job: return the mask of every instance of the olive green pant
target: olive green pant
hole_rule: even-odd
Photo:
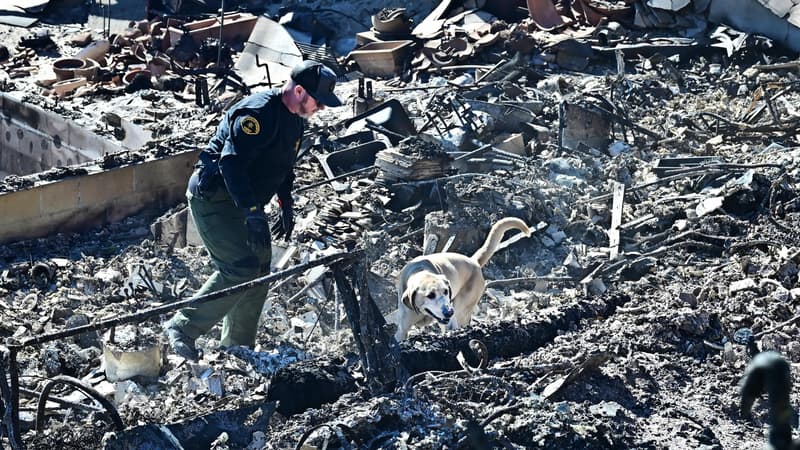
[[[189,208],[200,236],[217,269],[194,296],[200,296],[239,284],[267,274],[270,267],[271,247],[268,243],[263,252],[253,252],[247,244],[247,231],[244,218],[244,211],[236,207],[226,190],[222,188],[206,199],[188,194]],[[208,332],[218,321],[223,320],[220,344],[224,346],[240,345],[254,347],[259,320],[269,287],[265,284],[193,307],[180,309],[165,326],[179,329],[192,339]]]

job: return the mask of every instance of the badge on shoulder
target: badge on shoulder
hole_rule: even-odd
[[[251,116],[246,116],[240,121],[240,126],[243,132],[248,135],[255,135],[259,134],[260,130],[260,125],[258,121],[255,117]]]

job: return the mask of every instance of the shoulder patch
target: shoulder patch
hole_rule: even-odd
[[[259,134],[260,130],[260,125],[258,121],[255,117],[251,116],[246,116],[242,118],[240,124],[241,130],[248,135],[255,135]]]

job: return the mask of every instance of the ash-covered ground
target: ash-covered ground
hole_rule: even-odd
[[[210,414],[229,414],[243,429],[226,433],[218,426],[211,448],[656,448],[753,449],[765,446],[770,422],[766,397],[756,403],[753,419],[739,413],[739,382],[750,359],[757,351],[776,350],[795,366],[800,360],[798,329],[799,216],[797,192],[800,163],[797,58],[752,37],[732,55],[713,47],[690,56],[626,55],[623,74],[615,57],[596,57],[581,71],[566,70],[537,52],[495,79],[476,86],[458,80],[456,70],[412,79],[374,80],[376,97],[399,100],[419,129],[436,110],[450,129],[444,134],[429,126],[427,140],[400,143],[398,153],[428,161],[463,144],[463,134],[487,143],[510,131],[522,134],[528,143],[521,154],[487,153],[448,167],[432,180],[387,185],[385,169],[348,177],[341,192],[326,184],[304,189],[326,178],[318,158],[326,152],[316,135],[298,170],[296,253],[290,264],[355,248],[365,250],[370,293],[384,315],[396,308],[395,276],[404,263],[423,252],[426,224],[472,231],[473,240],[456,249],[469,254],[494,221],[509,215],[523,218],[535,233],[496,254],[483,271],[490,284],[469,327],[444,334],[434,327],[416,331],[400,346],[404,353],[425,356],[450,341],[477,339],[490,348],[485,367],[477,368],[472,354],[463,366],[415,373],[388,393],[370,395],[344,309],[329,271],[314,270],[275,284],[268,297],[256,349],[219,349],[217,329],[199,341],[205,356],[197,365],[166,354],[159,375],[118,382],[107,381],[101,358],[107,335],[89,333],[26,349],[19,355],[23,440],[29,448],[121,448],[143,441],[153,424],[179,425]],[[95,322],[188,298],[212,272],[202,246],[176,248],[154,238],[150,226],[184,206],[149,212],[101,228],[0,246],[0,336],[19,339]],[[237,413],[267,404],[280,372],[298,367],[344,380],[353,388],[323,405],[292,413]],[[114,434],[106,415],[88,408],[49,405],[44,431],[32,431],[38,393],[47,379],[60,375],[81,379],[112,401],[127,430]],[[564,147],[565,104],[596,112],[608,122],[608,141],[602,146]],[[447,110],[452,98],[523,108],[530,127],[496,114],[476,112],[477,127],[466,131],[456,112]],[[211,129],[199,129],[208,111],[185,107],[158,127],[197,131],[191,136],[172,137],[181,147],[201,146]],[[87,105],[99,104],[94,111],[163,94],[141,91],[125,96],[80,98],[58,103],[83,121]],[[116,342],[145,343],[160,336],[163,315],[117,331]],[[352,113],[347,108],[323,110],[311,123],[315,133],[344,134],[337,124]],[[62,387],[52,394],[86,406],[92,403]],[[341,95],[353,100],[357,81],[341,83]],[[613,190],[625,186],[624,202],[615,205]],[[14,81],[15,89],[38,92],[23,79]],[[511,57],[501,45],[492,52]],[[298,399],[318,393],[296,392]]]

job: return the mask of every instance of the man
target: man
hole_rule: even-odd
[[[187,194],[190,210],[200,236],[217,269],[195,295],[200,296],[251,280],[269,273],[271,257],[271,233],[264,207],[277,193],[282,215],[272,227],[273,235],[289,240],[294,224],[291,191],[294,179],[294,164],[303,133],[304,121],[327,106],[339,107],[343,103],[334,93],[336,78],[332,69],[313,61],[304,61],[292,69],[289,81],[282,87],[250,95],[231,107],[222,120],[214,137],[200,154],[197,168],[189,180]],[[194,341],[222,319],[221,346],[243,345],[252,347],[255,343],[256,331],[268,288],[263,285],[210,302],[178,311],[166,324],[166,335],[173,353],[193,361],[199,357]]]

